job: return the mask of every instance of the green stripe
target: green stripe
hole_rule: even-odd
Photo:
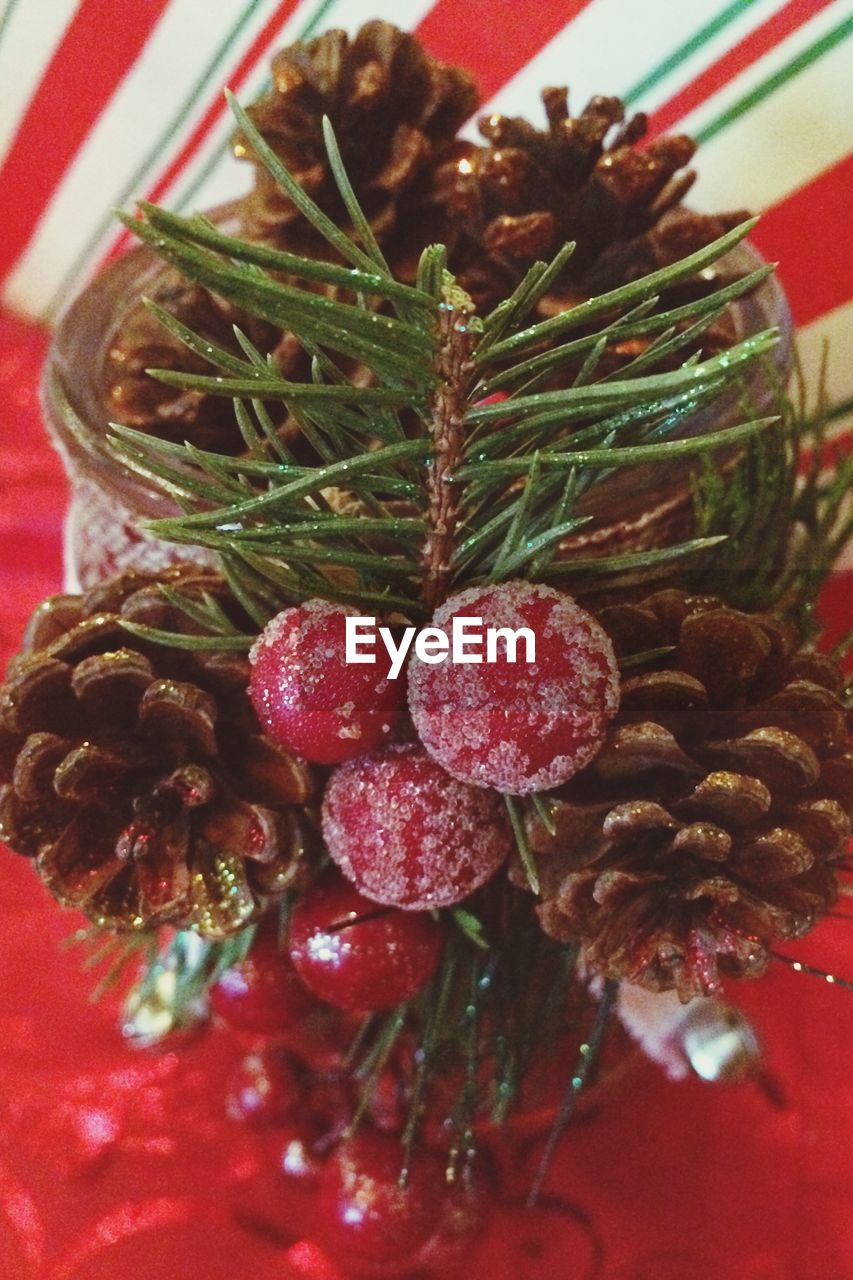
[[[179,212],[184,210],[230,148],[230,138],[213,150],[179,200],[175,202],[174,207]],[[319,5],[307,22],[298,32],[296,38],[300,40],[309,38],[331,10],[335,7],[337,0],[322,0]],[[267,78],[261,87],[260,93],[266,93],[272,84],[271,78]]]
[[[853,18],[848,18],[821,37],[772,74],[715,118],[692,135],[700,145],[715,136],[820,58],[853,33]]]
[[[1,42],[6,32],[12,15],[20,0],[8,0],[6,7],[0,16],[0,40]]]
[[[653,68],[622,97],[626,105],[631,105],[644,94],[656,86],[715,35],[724,29],[732,21],[754,4],[757,0],[736,0],[697,31],[690,38],[671,53],[668,57]]]
[[[126,183],[113,199],[113,203],[123,205],[128,198],[138,193],[147,175],[158,162],[183,125],[246,26],[266,0],[251,0],[237,21],[223,38],[210,60],[183,101],[169,124],[149,150]],[[113,225],[112,211],[106,213],[63,276],[53,295],[47,311],[48,317],[52,316],[64,299],[67,289],[72,285]]]

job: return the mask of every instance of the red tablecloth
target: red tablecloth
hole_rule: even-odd
[[[115,1006],[88,1002],[91,978],[80,971],[78,954],[58,949],[77,921],[54,907],[22,861],[0,854],[0,1271],[3,1280],[173,1280],[328,1278],[338,1275],[298,1239],[299,1207],[276,1181],[248,1133],[222,1119],[223,1080],[239,1049],[223,1035],[212,1034],[181,1053],[147,1054],[126,1048],[115,1029]],[[853,994],[781,968],[762,981],[738,987],[738,997],[759,1027],[778,1094],[751,1086],[717,1090],[692,1082],[671,1086],[649,1064],[639,1063],[569,1135],[554,1171],[551,1200],[533,1215],[513,1207],[510,1185],[488,1238],[458,1274],[493,1280],[578,1280],[597,1273],[604,1280],[839,1280],[853,1276]],[[36,386],[46,338],[13,318],[0,316],[0,403],[3,425],[2,466],[0,638],[4,660],[15,648],[30,608],[60,585],[60,525],[66,490],[60,467],[42,435]],[[853,924],[830,920],[799,948],[802,957],[853,978]],[[826,605],[838,619],[850,583],[835,581]]]

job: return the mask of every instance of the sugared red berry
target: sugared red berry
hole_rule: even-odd
[[[340,767],[328,782],[323,807],[323,833],[331,856],[357,888],[372,900],[411,910],[424,910],[460,902],[494,874],[510,852],[510,839],[502,803],[496,795],[457,781],[430,758],[419,744],[398,744]]]
[[[443,950],[444,934],[442,926],[429,915],[381,908],[361,895],[349,883],[334,873],[319,880],[294,907],[290,923],[290,952],[293,965],[308,988],[321,999],[341,1009],[367,1011],[391,1008],[412,997],[434,974]]]
[[[282,1123],[295,1113],[303,1103],[305,1095],[302,1077],[297,1061],[290,1053],[275,1046],[269,1046],[245,1057],[230,1081],[226,1097],[226,1111],[231,1118],[256,1127],[271,1127]]]
[[[468,644],[469,653],[482,659],[479,663],[445,661],[431,665],[414,656],[409,669],[409,705],[418,734],[430,755],[458,779],[513,795],[554,788],[571,777],[591,759],[601,745],[608,722],[619,707],[619,674],[611,642],[597,621],[569,596],[546,586],[520,581],[470,588],[448,599],[435,615],[432,625],[452,638],[454,618],[481,618],[484,629],[495,629],[494,661],[486,661],[488,650]],[[535,641],[535,658],[529,663],[525,637],[519,637],[513,662],[507,661],[512,651],[496,629],[529,629]]]
[[[279,948],[276,927],[264,927],[258,934],[246,959],[240,964],[225,971],[210,992],[211,1010],[230,1027],[253,1034],[264,1035],[280,1035],[307,1016],[316,1005],[295,972],[286,950]]]
[[[402,1147],[398,1137],[364,1130],[339,1146],[323,1172],[320,1195],[323,1246],[334,1258],[345,1260],[355,1274],[391,1274],[381,1268],[397,1266],[403,1274],[412,1264],[414,1256],[439,1227],[445,1186],[443,1161],[431,1153],[419,1152],[412,1164],[406,1184],[401,1186]]]
[[[274,741],[319,764],[337,763],[374,749],[389,736],[398,720],[405,692],[403,679],[389,680],[390,659],[383,646],[376,647],[374,664],[346,662],[346,617],[358,615],[356,610],[319,599],[282,611],[266,626],[251,652],[250,698],[260,719]]]

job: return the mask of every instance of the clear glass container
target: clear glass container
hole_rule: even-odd
[[[163,263],[145,247],[133,250],[105,269],[69,307],[58,326],[45,370],[44,399],[48,426],[70,476],[72,496],[66,524],[65,553],[68,588],[85,587],[127,566],[154,570],[179,560],[209,561],[208,552],[161,543],[139,527],[140,521],[177,514],[174,502],[122,465],[106,445],[105,366],[107,354],[127,314],[142,294],[152,293]],[[592,554],[646,547],[672,537],[689,518],[688,466],[633,468],[596,487],[585,501],[585,510],[596,517],[594,531],[575,538],[565,549]],[[774,381],[787,376],[791,351],[791,322],[786,300],[777,280],[771,276],[748,296],[732,304],[728,312],[738,339],[775,325],[783,335],[772,357],[775,375],[759,367],[750,372],[747,390],[757,414],[765,413],[773,402]],[[692,435],[734,423],[742,414],[740,392],[730,392],[684,422],[681,434]],[[719,264],[726,274],[744,273],[761,264],[760,256],[748,245],[741,245]],[[228,224],[230,209],[217,210],[217,221]]]

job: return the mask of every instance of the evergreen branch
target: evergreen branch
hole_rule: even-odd
[[[578,1060],[562,1105],[552,1128],[536,1173],[527,1202],[529,1207],[535,1207],[538,1202],[545,1180],[560,1141],[571,1121],[578,1098],[587,1085],[598,1064],[604,1039],[615,1005],[618,992],[618,983],[609,979],[605,984],[588,1038],[581,1046]]]
[[[669,440],[656,444],[643,444],[634,446],[558,452],[541,451],[536,456],[541,467],[604,467],[611,468],[628,465],[669,462],[676,457],[706,454],[720,446],[733,444],[750,437],[776,423],[779,419],[770,417],[758,419],[698,436]],[[527,475],[533,465],[533,457],[521,457],[467,463],[456,471],[455,481],[501,477],[513,477]]]
[[[193,651],[249,651],[257,637],[237,634],[213,634],[194,635],[183,633],[173,633],[120,618],[119,623],[122,629],[139,638],[160,646]]]
[[[524,380],[542,376],[565,366],[581,356],[593,346],[600,336],[606,334],[613,343],[648,337],[672,326],[677,328],[685,322],[700,319],[746,295],[772,274],[773,266],[766,264],[703,297],[670,309],[659,311],[654,310],[660,300],[655,293],[627,312],[608,322],[601,330],[553,347],[546,351],[498,371],[480,385],[481,395],[487,396]]]
[[[226,234],[209,221],[198,216],[187,218],[141,200],[138,208],[155,231],[166,233],[174,238],[209,249],[227,258],[321,284],[328,284],[352,293],[379,297],[415,308],[429,308],[433,302],[429,295],[376,271],[340,266],[320,260],[311,259]],[[137,220],[119,212],[120,219],[136,234]]]
[[[477,363],[484,366],[506,358],[535,345],[553,341],[558,335],[589,323],[611,312],[634,304],[650,294],[659,294],[703,270],[739,244],[756,225],[757,219],[753,218],[744,222],[709,245],[702,248],[675,263],[597,297],[591,298],[558,315],[522,330],[486,349]]]
[[[533,395],[517,397],[508,402],[474,405],[467,411],[466,420],[470,423],[485,422],[513,415],[538,415],[550,410],[557,410],[554,421],[559,421],[564,410],[579,402],[591,410],[597,407],[616,408],[632,400],[634,404],[653,400],[682,391],[692,390],[724,373],[727,378],[733,378],[738,367],[758,359],[770,351],[778,342],[777,330],[767,330],[748,337],[724,352],[698,365],[683,366],[677,370],[652,376],[602,383],[591,386],[537,392]]]
[[[355,231],[369,257],[375,262],[382,276],[392,279],[391,271],[366,217],[362,210],[345,169],[331,122],[328,116],[324,115],[322,125],[325,146],[331,171]]]
[[[296,179],[282,163],[239,103],[227,89],[225,93],[230,107],[251,148],[265,166],[270,174],[299,211],[342,258],[357,267],[370,273],[375,272],[375,264],[367,253],[360,249],[352,241],[315,203]]]
[[[425,483],[427,502],[427,533],[423,550],[424,579],[422,596],[431,613],[445,598],[452,573],[459,513],[458,492],[451,482],[455,479],[465,443],[464,418],[467,405],[475,336],[472,320],[473,306],[461,290],[445,287],[439,307],[436,361],[437,388],[433,398],[429,424],[432,448],[432,457]]]

